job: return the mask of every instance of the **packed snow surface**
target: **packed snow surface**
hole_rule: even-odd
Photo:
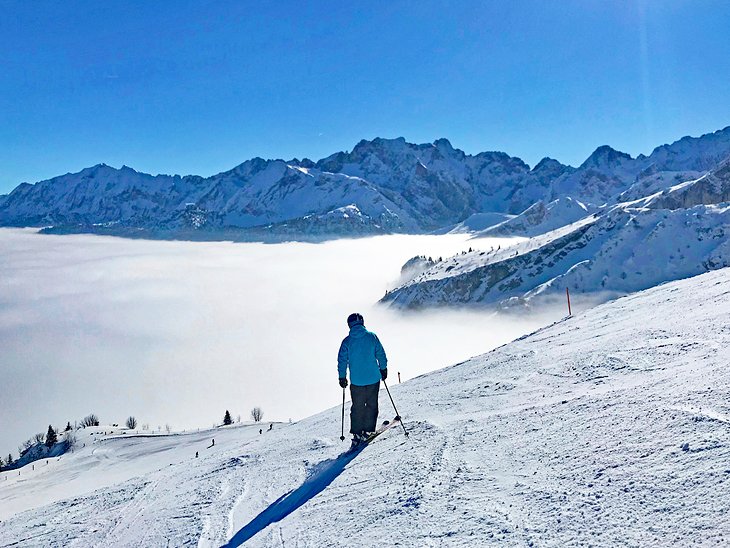
[[[725,545],[730,535],[730,381],[726,351],[730,342],[730,270],[723,269],[633,294],[566,319],[484,355],[398,385],[392,378],[391,391],[411,436],[393,427],[359,453],[346,453],[347,442],[340,442],[340,408],[334,408],[292,425],[278,425],[263,434],[245,425],[215,432],[216,444],[208,449],[210,432],[146,439],[118,435],[92,443],[34,473],[25,469],[0,476],[0,546],[235,546],[247,541],[246,546],[618,546]],[[385,392],[381,391],[381,420],[394,414]]]

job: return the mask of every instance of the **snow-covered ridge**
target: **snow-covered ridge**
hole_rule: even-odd
[[[25,476],[0,477],[0,545],[147,546],[277,546],[623,546],[722,545],[730,534],[730,469],[730,380],[727,374],[729,268],[643,291],[562,320],[494,351],[390,388],[411,436],[393,428],[357,455],[348,455],[339,437],[340,407],[263,434],[246,427],[215,432],[215,447],[210,447],[211,432],[153,438],[105,439]],[[381,418],[392,418],[392,407],[381,390]]]
[[[606,297],[645,289],[663,282],[691,276],[730,265],[730,204],[698,205],[691,208],[673,210],[638,207],[629,204],[616,206],[604,212],[586,217],[570,225],[493,253],[477,252],[448,259],[433,266],[412,280],[388,293],[382,301],[402,308],[417,308],[433,306],[492,304],[511,305],[533,304],[569,289],[576,296],[603,292]]]
[[[524,161],[501,152],[484,152],[471,156],[454,147],[444,138],[428,144],[410,144],[402,138],[361,141],[349,152],[339,152],[316,162],[308,160],[249,160],[229,171],[209,177],[143,174],[125,166],[118,169],[102,164],[31,185],[24,182],[6,196],[0,196],[0,226],[51,226],[55,232],[99,232],[139,237],[209,239],[262,238],[279,235],[311,237],[398,232],[414,233],[440,230],[487,214],[517,215],[537,203],[549,203],[569,197],[591,208],[618,201],[614,198],[633,186],[654,192],[663,190],[661,174],[668,171],[704,173],[730,155],[730,127],[714,133],[658,147],[650,156],[633,157],[601,145],[578,169],[545,157],[532,170]],[[357,208],[359,223],[352,217],[333,213],[350,206]],[[645,177],[652,177],[653,185],[640,185]]]
[[[518,215],[481,231],[476,232],[475,237],[502,236],[535,236],[575,222],[589,215],[591,211],[586,205],[568,196],[546,203],[541,200],[532,205]]]
[[[456,256],[432,266],[386,294],[383,301],[398,307],[413,308],[435,306],[488,304],[506,306],[531,304],[570,290],[577,296],[601,294],[602,299],[647,288],[659,283],[690,276],[730,265],[730,161],[725,161],[702,176],[677,184],[675,175],[669,178],[676,183],[642,198],[615,205],[589,208],[568,196],[547,204],[539,202],[517,216],[480,232],[475,236],[510,235],[538,236],[498,252]],[[654,178],[644,189],[652,188],[659,179]]]
[[[730,161],[728,161],[699,178],[673,186],[656,195],[651,196],[647,201],[647,207],[674,209],[685,208],[700,204],[706,204],[730,202]]]

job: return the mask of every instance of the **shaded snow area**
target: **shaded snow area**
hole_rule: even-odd
[[[334,408],[293,425],[276,425],[270,433],[243,426],[215,432],[216,446],[202,450],[212,432],[148,439],[113,439],[97,442],[48,465],[47,471],[0,478],[0,546],[234,546],[246,541],[246,546],[617,546],[726,545],[730,536],[730,379],[726,353],[730,340],[730,270],[724,269],[657,287],[593,308],[476,358],[390,388],[411,435],[393,427],[357,454],[345,453],[347,442],[340,442],[340,408]],[[381,420],[394,414],[385,392],[381,391]]]

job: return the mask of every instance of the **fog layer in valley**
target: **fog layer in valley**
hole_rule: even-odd
[[[404,380],[487,351],[559,317],[564,311],[520,319],[466,311],[400,313],[374,304],[399,276],[401,264],[414,255],[446,256],[462,250],[508,244],[507,240],[487,239],[467,241],[466,236],[388,236],[314,244],[291,243],[272,245],[217,242],[213,243],[143,241],[93,236],[44,236],[29,230],[1,229],[0,238],[0,454],[17,456],[17,445],[35,433],[45,431],[49,423],[60,427],[94,411],[104,423],[123,422],[130,413],[155,430],[168,424],[175,430],[204,427],[220,422],[226,409],[246,420],[253,405],[264,408],[264,420],[295,420],[341,402],[341,390],[337,384],[336,357],[340,342],[347,333],[345,318],[351,311],[363,312],[367,327],[378,333],[390,358],[390,382],[396,383],[398,370]],[[338,435],[340,425],[335,423],[325,435]]]

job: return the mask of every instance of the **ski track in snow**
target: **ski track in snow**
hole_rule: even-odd
[[[137,437],[100,442],[115,466],[127,469],[129,477],[105,487],[102,480],[111,468],[88,464],[83,449],[66,456],[38,481],[0,478],[0,546],[220,546],[248,539],[245,546],[616,546],[727,545],[730,534],[730,384],[726,352],[730,343],[729,268],[686,280],[670,283],[608,303],[540,330],[492,352],[390,388],[411,436],[394,427],[356,455],[342,456],[347,446],[339,440],[339,407],[292,425],[280,425],[261,436],[249,426],[215,432],[216,447],[202,450],[209,434],[169,436],[176,462],[154,445],[156,455],[138,477],[132,477],[145,447]],[[70,472],[87,475],[86,491],[62,500],[60,495]],[[393,415],[384,389],[380,398],[381,420]],[[53,490],[57,501],[44,505],[44,490]],[[17,514],[15,507],[31,508]]]

